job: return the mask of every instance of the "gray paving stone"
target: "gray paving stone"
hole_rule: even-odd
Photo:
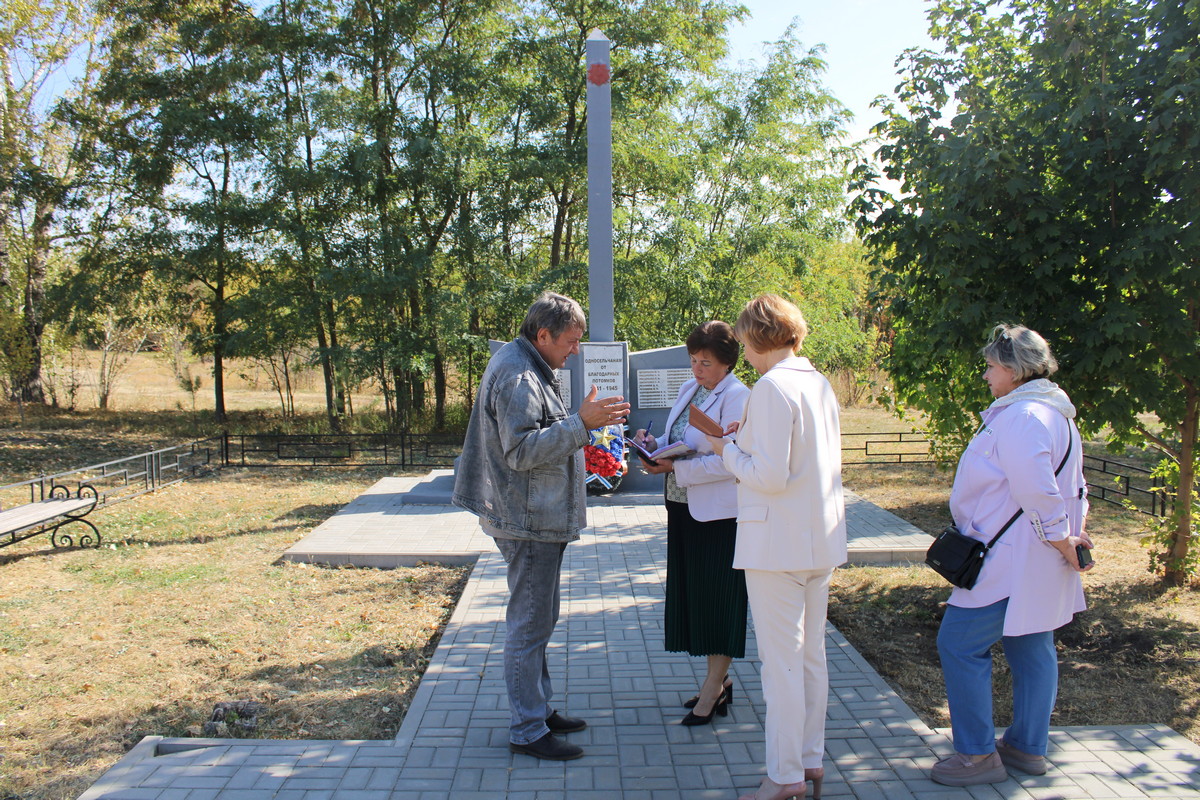
[[[80,800],[180,800],[273,798],[277,800],[443,800],[447,797],[519,800],[658,800],[662,798],[730,798],[757,787],[764,771],[763,706],[756,646],[751,632],[746,657],[732,665],[738,695],[729,715],[697,728],[681,727],[682,701],[696,692],[705,662],[662,650],[665,515],[660,505],[619,505],[612,498],[590,509],[591,528],[567,550],[563,575],[563,616],[548,649],[558,708],[589,720],[589,728],[568,738],[585,747],[586,757],[563,765],[507,752],[508,711],[503,678],[503,608],[506,597],[503,564],[471,516],[446,507],[403,505],[397,495],[414,479],[384,479],[300,542],[287,556],[304,560],[365,558],[402,560],[427,551],[432,542],[478,561],[394,742],[306,742],[146,739],[100,779]],[[994,785],[957,790],[930,782],[926,772],[938,756],[952,751],[946,732],[929,730],[832,626],[825,638],[831,673],[824,796],[830,800],[996,800],[1198,797],[1200,749],[1164,725],[1054,729],[1048,777],[1022,776]],[[855,496],[848,497],[852,558],[861,562],[898,562],[927,547],[928,536]]]
[[[355,789],[347,788],[343,786],[331,794],[331,800],[390,800],[392,793],[390,790],[372,790],[359,788]]]

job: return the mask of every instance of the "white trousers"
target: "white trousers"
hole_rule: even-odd
[[[768,778],[783,785],[804,781],[804,768],[821,767],[824,749],[824,730],[828,696],[828,672],[825,650],[825,627],[831,569],[788,572],[780,572],[746,569],[746,584],[762,669],[763,692],[766,703],[766,753]]]

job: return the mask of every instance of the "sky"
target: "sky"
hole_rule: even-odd
[[[927,33],[926,9],[930,0],[740,0],[750,11],[751,17],[741,24],[735,24],[730,31],[731,49],[730,58],[733,63],[752,60],[764,63],[762,42],[778,40],[794,17],[798,20],[797,38],[807,49],[823,43],[827,68],[822,80],[831,93],[853,112],[855,117],[849,128],[852,140],[865,139],[871,126],[883,118],[878,111],[870,108],[871,101],[879,94],[891,95],[897,81],[894,61],[906,49],[917,46],[935,49]]]

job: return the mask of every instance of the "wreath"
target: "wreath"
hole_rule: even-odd
[[[612,425],[590,431],[590,442],[584,448],[586,475],[585,484],[588,492],[601,494],[614,491],[620,484],[627,467],[625,463],[624,425]]]

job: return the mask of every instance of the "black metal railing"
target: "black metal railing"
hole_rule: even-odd
[[[843,464],[859,464],[880,465],[910,463],[932,463],[933,459],[929,451],[929,440],[923,433],[916,431],[894,431],[890,432],[854,433],[841,433]]]
[[[49,498],[55,486],[86,484],[96,489],[98,505],[123,501],[225,467],[356,467],[385,466],[403,469],[450,468],[461,451],[462,435],[400,432],[392,434],[225,434],[174,447],[169,447],[0,487],[0,509]],[[1146,468],[1085,453],[1084,466],[1091,498],[1133,508],[1148,515],[1165,516],[1170,510],[1163,483]],[[932,463],[927,436],[917,431],[842,433],[843,464],[875,466]]]
[[[1151,516],[1166,516],[1170,510],[1164,482],[1152,474],[1151,470],[1122,462],[1084,454],[1084,469],[1088,484],[1089,497],[1132,508]]]
[[[213,437],[178,446],[160,449],[102,463],[38,477],[0,488],[0,506],[7,508],[20,504],[36,502],[49,498],[55,487],[88,485],[95,490],[98,505],[112,504],[148,493],[213,470],[223,466],[224,437]]]
[[[1150,470],[1120,461],[1084,454],[1084,473],[1088,483],[1089,498],[1132,508],[1147,515],[1164,516],[1169,513],[1169,505],[1163,481],[1153,476]],[[928,437],[919,431],[893,431],[868,433],[841,433],[843,465],[883,465],[931,463],[935,460],[930,454]]]
[[[344,467],[389,466],[403,468],[450,468],[462,448],[462,436],[458,434],[423,434],[404,432],[388,434],[223,434],[225,466],[254,467]]]

